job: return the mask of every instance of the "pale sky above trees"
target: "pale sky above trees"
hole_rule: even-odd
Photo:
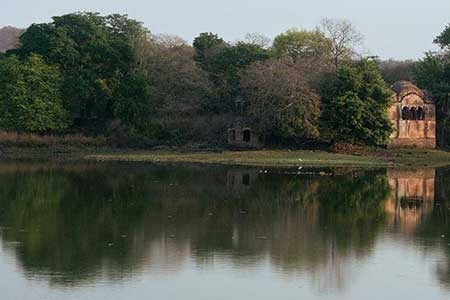
[[[272,38],[276,35],[294,27],[311,29],[318,25],[322,18],[347,18],[365,37],[365,47],[370,55],[377,55],[385,59],[389,58],[404,59],[421,57],[425,51],[436,49],[432,42],[450,20],[450,0],[371,0],[269,0],[125,0],[40,0],[36,1],[24,0],[1,0],[0,26],[10,25],[18,27],[26,27],[34,22],[49,22],[51,16],[78,11],[97,11],[103,13],[124,13],[143,22],[154,33],[167,33],[176,34],[189,41],[193,40],[200,32],[211,31],[230,41],[244,39],[247,32],[260,32]]]

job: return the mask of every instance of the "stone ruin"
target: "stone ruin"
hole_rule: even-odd
[[[395,94],[392,96],[392,105],[388,110],[388,114],[393,126],[393,131],[390,137],[390,142],[388,147],[392,148],[401,147],[436,148],[436,113],[434,101],[426,91],[421,90],[410,82],[406,81],[398,81],[391,87]]]
[[[228,130],[228,134],[227,139],[230,146],[235,148],[252,149],[258,149],[262,148],[262,142],[260,141],[260,137],[258,133],[253,130],[249,125],[249,122],[243,118],[235,120]]]

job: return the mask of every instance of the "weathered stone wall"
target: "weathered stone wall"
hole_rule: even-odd
[[[258,149],[262,147],[262,143],[260,142],[259,137],[251,128],[245,127],[235,127],[228,129],[228,145],[238,148],[254,148]],[[248,135],[246,140],[246,131]]]
[[[389,147],[407,147],[430,148],[436,148],[436,128],[435,107],[433,103],[427,103],[419,96],[413,93],[403,97],[400,102],[396,95],[393,98],[393,104],[388,110],[388,115],[392,122],[393,131],[390,137],[390,142]],[[424,120],[402,120],[402,109],[405,107],[421,107],[424,111]]]

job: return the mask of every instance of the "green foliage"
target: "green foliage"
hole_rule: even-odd
[[[142,132],[146,130],[146,126],[149,122],[149,116],[153,113],[154,109],[149,100],[151,97],[151,91],[145,80],[142,76],[135,75],[123,79],[120,83],[115,95],[115,102],[113,108],[114,115],[128,128]]]
[[[195,61],[200,64],[204,64],[211,53],[216,49],[221,47],[226,46],[226,42],[216,34],[204,32],[194,39],[193,46],[196,52],[195,57]]]
[[[449,50],[450,40],[450,26],[447,26],[441,34],[433,41],[438,44],[443,50],[442,52],[438,53],[429,52],[425,54],[425,57],[418,61],[415,66],[413,73],[417,85],[431,93],[436,104],[437,130],[437,141],[439,145],[448,146],[449,142],[448,137],[450,133],[450,101],[449,97],[450,91],[450,54]]]
[[[442,105],[446,100],[450,91],[450,63],[449,58],[445,55],[428,52],[425,56],[416,63],[414,70],[414,77],[417,84],[421,87],[431,92],[437,101],[437,106]]]
[[[331,59],[327,46],[327,41],[323,34],[319,31],[312,31],[292,29],[275,37],[273,45],[273,52],[278,57],[286,57],[290,59],[294,62],[299,62],[306,59],[317,58],[324,60]]]
[[[329,47],[329,42],[323,33],[318,30],[309,31],[307,30],[292,29],[275,37],[271,51],[275,58],[287,60],[299,65],[303,73],[311,83],[315,84],[323,75],[325,73],[334,70],[332,62],[332,54]]]
[[[324,20],[321,31],[290,30],[277,36],[271,49],[267,49],[267,39],[259,35],[249,35],[246,42],[230,44],[214,33],[202,33],[193,41],[193,47],[178,37],[166,35],[153,36],[137,21],[118,14],[103,16],[96,13],[73,13],[55,17],[50,23],[33,24],[21,35],[19,48],[8,51],[5,57],[0,57],[1,100],[0,125],[5,129],[42,132],[68,129],[72,132],[106,134],[125,146],[131,141],[145,140],[145,145],[162,144],[166,145],[208,142],[223,143],[227,126],[232,120],[247,114],[266,137],[279,141],[294,141],[319,137],[318,126],[320,111],[323,105],[322,127],[328,138],[368,144],[385,144],[391,126],[385,115],[390,96],[374,63],[367,61],[343,64],[355,56],[354,47],[361,38],[349,22],[336,20]],[[319,85],[323,98],[323,104],[315,90]],[[442,95],[447,90],[442,80]]]
[[[263,61],[270,57],[268,50],[254,44],[249,44],[241,42],[235,45],[223,47],[216,49],[215,53],[209,57],[201,66],[208,74],[216,89],[216,97],[209,102],[208,109],[217,112],[230,112],[234,111],[237,97],[241,96],[240,87],[240,81],[241,75],[245,70],[249,66],[254,62]]]
[[[321,91],[323,103],[323,110],[321,118],[323,131],[327,133],[325,137],[334,140],[353,143],[360,143],[370,145],[385,145],[392,130],[390,122],[387,116],[387,109],[390,103],[391,93],[383,79],[380,71],[376,62],[366,59],[357,62],[341,65],[336,74],[332,74],[323,79],[321,86]]]
[[[442,49],[445,49],[449,47],[450,45],[450,24],[448,24],[443,31],[443,32],[439,33],[441,34],[435,38],[434,43],[439,45]]]
[[[58,131],[65,129],[70,125],[67,111],[63,108],[60,91],[61,79],[60,73],[56,67],[45,64],[42,58],[37,55],[31,55],[22,62],[17,58],[13,56],[0,62],[0,127],[5,130],[11,130],[35,132]]]
[[[450,130],[450,101],[449,97],[450,89],[450,63],[448,54],[443,54],[427,53],[426,56],[417,62],[414,69],[414,75],[416,84],[430,92],[433,96],[436,106],[437,128],[437,140],[439,145],[447,146],[449,142],[448,137]]]
[[[32,53],[36,53],[42,56],[46,62],[58,66],[62,73],[63,78],[62,89],[66,108],[70,110],[73,118],[82,121],[97,119],[105,121],[113,117],[113,106],[115,89],[120,86],[119,82],[128,74],[134,61],[133,42],[137,35],[145,35],[146,31],[139,22],[129,19],[125,16],[117,15],[103,16],[93,13],[76,13],[53,18],[53,23],[31,25],[20,38],[21,48],[9,52],[17,54],[22,58],[26,57]]]

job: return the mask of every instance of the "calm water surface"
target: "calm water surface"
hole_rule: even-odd
[[[285,171],[215,167],[185,167],[119,164],[0,163],[0,299],[69,299],[84,300],[143,299],[193,300],[234,299],[450,299],[450,169],[373,170],[367,171],[344,169]]]

